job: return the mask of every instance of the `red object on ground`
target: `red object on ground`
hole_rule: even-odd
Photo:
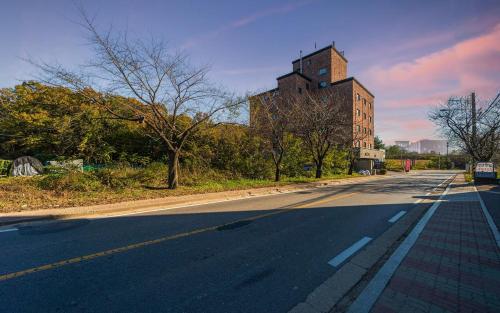
[[[407,159],[406,158],[405,165],[405,171],[408,172],[410,171],[411,167],[411,160]]]

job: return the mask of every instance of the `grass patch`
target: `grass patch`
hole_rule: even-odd
[[[146,169],[120,168],[103,169],[89,172],[75,172],[55,173],[31,177],[0,177],[0,212],[4,213],[8,212],[30,210],[112,203],[124,201],[147,199],[194,194],[277,186],[318,181],[323,180],[351,178],[361,176],[357,174],[351,175],[329,175],[319,179],[304,177],[285,177],[279,182],[263,179],[254,179],[240,178],[228,179],[222,178],[218,175],[188,176],[179,188],[175,190],[166,189],[166,183],[164,179],[166,168],[163,164],[153,164]]]

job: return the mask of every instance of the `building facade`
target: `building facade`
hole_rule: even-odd
[[[430,154],[432,153],[445,155],[447,152],[447,141],[445,140],[436,140],[424,139],[411,143],[408,149],[408,151],[412,152],[416,152],[420,154]]]
[[[280,94],[293,93],[301,94],[306,92],[315,93],[324,90],[331,91],[340,95],[343,103],[337,103],[333,105],[339,105],[346,111],[349,121],[346,132],[351,139],[354,146],[364,149],[374,149],[374,95],[356,79],[353,77],[347,77],[347,64],[348,62],[343,53],[338,51],[333,44],[292,61],[292,71],[277,78],[277,88],[265,92],[254,96],[250,100],[250,126],[255,122],[254,113],[258,101],[251,101],[260,96],[278,93]]]

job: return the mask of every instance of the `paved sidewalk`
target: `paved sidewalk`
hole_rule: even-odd
[[[462,175],[458,175],[448,194],[436,211],[392,277],[389,283],[375,304],[371,312],[383,313],[400,312],[500,312],[500,252],[481,208],[478,196],[473,186],[464,182]]]

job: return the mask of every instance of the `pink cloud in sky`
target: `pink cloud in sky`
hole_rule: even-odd
[[[416,105],[424,103],[419,103],[419,98],[430,98],[434,95],[440,95],[465,94],[472,90],[482,93],[491,94],[499,87],[498,82],[500,78],[500,24],[498,24],[488,33],[462,41],[450,47],[416,59],[412,61],[399,63],[386,68],[380,67],[373,67],[367,72],[367,77],[377,94],[393,99],[400,99],[404,101],[409,98],[415,98]]]
[[[465,96],[474,90],[482,98],[490,98],[496,95],[500,90],[500,23],[493,28],[474,37],[460,41],[444,49],[422,56],[410,61],[396,63],[386,67],[378,66],[373,67],[361,75],[363,79],[376,95],[376,108],[381,113],[376,120],[376,132],[389,142],[400,139],[416,140],[426,137],[436,137],[437,134],[432,123],[427,120],[427,113],[430,108],[446,100],[451,96]],[[413,46],[412,41],[404,45]],[[419,46],[422,42],[416,42],[414,46]],[[385,114],[386,110],[391,110],[391,114]],[[431,36],[430,41],[435,40]]]

